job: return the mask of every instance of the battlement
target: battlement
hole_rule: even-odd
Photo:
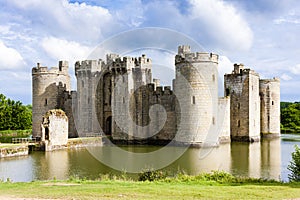
[[[55,74],[68,75],[68,65],[69,67],[68,61],[59,61],[59,63],[58,67],[51,67],[50,69],[46,66],[41,66],[41,64],[39,63],[37,63],[37,66],[32,68],[32,75],[45,74]]]
[[[140,57],[136,58],[127,56],[128,57],[119,57],[118,55],[114,54],[110,54],[108,55],[107,56],[107,62],[109,65],[110,63],[112,68],[128,68],[126,69],[135,68],[151,68],[152,61],[151,59],[146,57],[144,54]]]
[[[75,73],[77,74],[78,71],[85,70],[90,70],[92,72],[101,71],[105,64],[103,60],[101,59],[97,59],[99,60],[91,60],[77,61],[75,64]]]
[[[187,53],[191,53],[191,49],[189,45],[182,45],[178,46],[178,55],[183,55]]]
[[[269,83],[280,83],[280,79],[278,77],[274,77],[271,79],[260,79],[260,83],[268,84]]]
[[[234,64],[234,68],[231,74],[225,74],[225,76],[228,76],[233,75],[231,76],[240,75],[247,75],[251,74],[252,75],[259,76],[259,74],[253,70],[252,70],[249,68],[245,68],[244,64],[240,63],[242,64]]]
[[[178,53],[175,57],[175,64],[183,63],[188,62],[194,63],[195,62],[209,62],[218,63],[218,57],[220,57],[216,54],[204,52],[198,52],[192,53],[190,47],[188,46],[179,46],[178,49]]]

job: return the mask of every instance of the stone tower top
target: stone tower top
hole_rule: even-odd
[[[129,69],[134,68],[149,68],[151,69],[152,60],[151,59],[146,57],[147,56],[143,54],[141,57],[132,57],[128,56],[124,57],[120,57],[119,55],[115,54],[108,54],[106,58],[107,60],[107,64],[110,65],[111,68],[125,68]]]
[[[68,61],[59,61],[59,63],[58,67],[53,67],[49,69],[45,66],[41,66],[41,64],[39,63],[37,63],[37,66],[32,68],[32,75],[43,74],[60,74],[69,76],[68,75],[68,68],[69,66]]]
[[[191,50],[190,46],[184,45],[182,45],[178,47],[178,53],[175,57],[175,64],[183,63],[188,62],[194,63],[199,62],[209,62],[218,63],[218,55],[216,54],[204,52],[200,52],[192,53]]]
[[[191,53],[191,49],[189,45],[182,45],[178,46],[178,52],[179,56],[181,53],[183,55],[187,53]]]
[[[239,64],[235,63],[234,65],[234,69],[232,73],[237,74],[239,74],[243,72],[244,68],[244,64],[240,63],[242,64]]]
[[[231,74],[225,74],[225,76],[228,76],[233,75],[231,76],[240,75],[244,75],[244,74],[246,75],[251,74],[257,76],[259,76],[259,74],[253,70],[252,70],[249,68],[245,68],[244,64],[240,63],[242,64],[236,64],[238,63],[234,64],[234,68]]]

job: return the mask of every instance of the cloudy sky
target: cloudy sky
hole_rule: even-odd
[[[233,63],[242,63],[260,73],[262,78],[281,77],[281,101],[300,101],[300,2],[296,0],[254,0],[250,1],[238,0],[170,0],[152,1],[140,0],[133,1],[123,0],[114,1],[106,0],[46,0],[0,0],[0,92],[11,98],[21,101],[25,104],[31,104],[31,69],[38,62],[45,66],[56,66],[59,60],[70,60],[70,73],[74,73],[73,67],[74,61],[86,59],[94,48],[111,37],[127,31],[148,27],[157,27],[175,31],[193,39],[202,46],[205,51],[216,53],[220,55],[220,73],[231,72]],[[163,58],[159,57],[152,57],[152,60]],[[169,55],[165,59],[173,59]],[[174,74],[169,74],[171,80]],[[74,90],[74,76],[72,74]]]

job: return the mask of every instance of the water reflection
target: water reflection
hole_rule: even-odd
[[[299,144],[300,142],[283,141],[277,140],[265,140],[260,143],[251,143],[253,144],[241,143],[224,144],[214,148],[198,149],[194,148],[188,149],[181,157],[164,169],[175,172],[181,170],[194,175],[203,172],[209,172],[212,170],[223,170],[231,173],[235,175],[256,177],[260,177],[270,179],[280,179],[287,181],[287,174],[289,173],[286,168],[291,158],[291,153],[294,149],[294,144]],[[8,178],[14,181],[26,181],[52,179],[67,179],[72,176],[74,177],[94,179],[99,178],[99,174],[104,173],[120,174],[121,172],[114,170],[100,162],[85,149],[75,149],[73,150],[65,150],[50,152],[36,152],[24,157],[4,159],[0,159],[0,178],[4,180]],[[97,147],[98,156],[105,156],[107,160],[111,160],[124,167],[122,171],[126,171],[126,167],[138,166],[144,168],[151,168],[156,162],[160,162],[167,156],[172,156],[172,152],[178,151],[175,147],[169,147],[168,155],[160,155],[153,159],[143,162],[137,161],[134,156],[124,157],[120,157],[112,155],[112,147]],[[125,150],[142,153],[152,152],[160,148],[159,147],[131,146],[124,146]]]

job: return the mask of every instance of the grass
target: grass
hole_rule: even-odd
[[[12,138],[24,138],[28,137],[32,134],[32,130],[30,129],[28,130],[4,130],[0,131],[0,142],[3,143],[10,143],[12,142]]]
[[[109,179],[103,176],[101,180],[78,180],[74,179],[66,181],[39,181],[27,183],[18,183],[4,182],[0,183],[0,199],[5,197],[24,198],[49,199],[156,199],[244,199],[291,199],[300,198],[300,183],[284,183],[273,181],[267,181],[259,179],[253,179],[233,178],[231,181],[232,176],[226,175],[225,180],[217,174],[220,179],[212,180],[217,177],[205,174],[197,176],[179,175],[176,177],[153,181],[134,181],[126,179]]]
[[[11,148],[24,146],[24,144],[19,144],[5,143],[1,143],[0,145],[0,149],[5,148]]]

